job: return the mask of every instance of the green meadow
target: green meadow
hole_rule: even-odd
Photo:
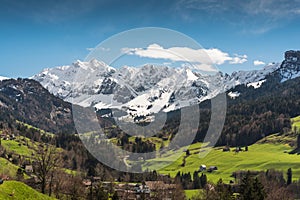
[[[200,168],[202,164],[207,166],[208,169],[211,166],[217,166],[219,169],[210,173],[203,171],[207,176],[209,181],[216,183],[221,177],[225,183],[235,179],[231,176],[233,172],[240,170],[246,170],[265,171],[268,169],[282,170],[285,176],[288,168],[292,168],[293,174],[293,180],[297,180],[300,179],[300,155],[294,154],[289,154],[295,147],[290,146],[291,142],[296,140],[295,136],[274,134],[248,147],[248,151],[242,151],[238,153],[234,152],[235,148],[231,148],[231,152],[223,152],[223,147],[212,148],[210,149],[200,143],[193,144],[189,147],[183,148],[174,151],[170,151],[160,157],[147,161],[143,166],[144,169],[157,170],[163,174],[168,174],[174,177],[178,171],[186,173],[188,172],[192,173]],[[184,156],[186,155],[185,150],[187,148],[190,150],[190,155],[186,159],[185,166],[182,166]],[[300,125],[300,117],[292,118],[293,126],[297,126]]]
[[[9,176],[10,177],[15,177],[16,175],[16,174],[18,167],[7,160],[3,158],[0,158],[0,175],[4,174]]]
[[[34,150],[31,149],[26,145],[18,140],[2,140],[1,143],[2,146],[9,151],[19,155],[30,157],[34,151]],[[30,145],[34,145],[30,142],[29,141]],[[22,137],[18,137],[18,139],[20,138]]]
[[[54,200],[54,198],[51,198],[46,195],[42,194],[23,183],[15,181],[3,181],[5,182],[1,185],[0,186],[0,199],[3,200],[9,200],[13,199],[24,200]]]

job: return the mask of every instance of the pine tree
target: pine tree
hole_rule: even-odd
[[[224,184],[222,180],[223,179],[219,179],[218,183],[217,181],[216,190],[216,199],[225,200],[231,200],[232,198],[232,192],[230,186],[229,187],[225,185]]]
[[[252,193],[253,189],[252,187],[253,183],[252,185],[252,180],[250,176],[250,172],[248,171],[244,178],[243,178],[241,183],[240,190],[241,199],[244,200],[253,200],[251,199],[252,197]]]
[[[196,189],[200,189],[201,184],[200,179],[198,175],[198,173],[196,170],[193,175],[193,188]]]
[[[206,175],[202,173],[200,177],[200,179],[201,187],[204,188],[207,183],[207,176]]]
[[[266,194],[264,190],[264,188],[262,184],[258,179],[259,178],[255,178],[254,182],[253,183],[253,191],[254,191],[253,195],[253,199],[259,200],[263,200],[265,198]]]
[[[290,167],[287,172],[287,185],[290,185],[292,182],[292,170]]]
[[[266,195],[264,191],[264,188],[260,181],[259,182],[258,178],[253,179],[251,176],[250,171],[248,171],[244,178],[242,180],[240,193],[241,197],[242,200],[262,200],[264,199]]]

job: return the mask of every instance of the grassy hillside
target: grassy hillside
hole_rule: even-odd
[[[260,170],[273,169],[285,171],[290,167],[293,169],[293,177],[295,180],[300,178],[300,170],[299,168],[300,156],[296,155],[291,155],[287,153],[293,149],[290,146],[281,144],[255,144],[249,147],[249,152],[244,152],[234,153],[232,148],[232,152],[223,152],[221,148],[215,148],[210,151],[208,155],[203,158],[200,157],[199,150],[196,148],[197,144],[194,144],[190,149],[191,154],[186,160],[186,164],[183,168],[181,165],[183,156],[173,163],[172,158],[175,154],[150,161],[153,165],[144,167],[152,169],[160,169],[159,172],[165,174],[169,174],[174,177],[178,171],[194,173],[193,172],[197,170],[201,164],[205,164],[207,167],[212,166],[217,166],[219,170],[207,174],[209,180],[215,182],[221,177],[226,183],[234,178],[230,177],[233,172],[239,170]],[[170,163],[170,165],[160,170],[162,164]],[[202,144],[198,144],[199,148]]]
[[[26,123],[16,120],[16,124],[17,123],[23,126],[24,126],[28,129],[32,129],[37,131],[41,133],[41,134],[45,134],[49,136],[53,136],[54,134],[50,132],[47,132],[41,129]]]
[[[2,140],[1,143],[2,146],[9,151],[12,152],[16,153],[16,154],[25,156],[30,157],[34,151],[28,147],[26,143],[25,142],[21,142],[20,139],[22,137],[17,137],[17,139],[15,140]],[[33,146],[33,143],[31,142],[27,142],[29,146]]]
[[[297,127],[298,130],[300,130],[300,116],[296,117],[292,119],[291,118],[292,124],[293,129],[295,127]]]
[[[8,175],[10,177],[15,177],[16,175],[16,174],[18,167],[7,160],[3,158],[0,158],[0,174]]]
[[[300,159],[300,155],[287,154],[295,148],[290,145],[295,143],[296,137],[297,136],[290,134],[283,135],[275,134],[263,139],[254,145],[249,146],[249,151],[243,151],[235,154],[233,147],[230,152],[223,152],[222,147],[212,149],[207,155],[202,158],[203,153],[208,149],[200,143],[194,144],[189,147],[191,155],[186,158],[186,163],[184,167],[181,166],[184,155],[185,157],[184,148],[175,151],[171,151],[159,158],[154,159],[146,163],[143,167],[154,170],[159,168],[159,172],[165,174],[170,174],[173,178],[178,171],[185,172],[189,172],[193,173],[194,171],[199,170],[199,166],[203,164],[207,166],[217,166],[218,170],[211,173],[204,172],[207,174],[208,180],[215,182],[221,177],[226,183],[233,179],[231,176],[233,171],[244,170],[256,170],[258,171],[270,169],[274,169],[283,171],[285,175],[288,168],[292,168],[293,174],[293,180],[298,180],[300,177],[300,171],[299,167]],[[300,117],[292,118],[293,126],[300,128]],[[167,165],[169,166],[163,168],[161,167]]]
[[[23,183],[15,181],[6,181],[1,185],[0,186],[0,199],[3,200],[12,200],[10,199],[19,200],[54,200],[54,198],[51,198],[46,195],[44,195],[35,190]]]

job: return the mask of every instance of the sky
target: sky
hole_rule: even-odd
[[[72,0],[34,1],[0,0],[0,75],[10,77],[30,77],[46,68],[65,65],[69,65],[77,60],[85,60],[86,56],[100,43],[121,32],[136,28],[151,27],[159,27],[174,30],[186,35],[194,40],[202,46],[204,51],[211,57],[212,62],[219,70],[229,73],[239,70],[247,70],[260,69],[266,64],[272,62],[282,62],[284,51],[292,49],[300,49],[300,0],[255,0],[251,1],[229,0],[218,1],[214,0],[150,0],[146,1],[134,0],[123,1],[119,0]],[[158,58],[151,52],[151,48],[163,50],[171,50],[177,53],[183,52],[182,46],[169,46],[154,42],[144,46],[123,46],[119,51],[126,50],[127,55],[146,58]],[[200,50],[190,47],[185,49],[184,55],[195,55]],[[171,62],[179,61],[168,55],[164,56],[160,55],[158,59],[162,59],[166,62]],[[196,60],[191,57],[192,62]]]

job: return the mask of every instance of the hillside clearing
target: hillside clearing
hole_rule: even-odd
[[[54,198],[49,197],[46,195],[42,194],[30,187],[23,183],[16,181],[6,181],[1,185],[0,186],[0,199],[3,200],[9,200],[13,199],[20,200],[54,200]]]
[[[270,169],[274,169],[282,171],[286,174],[286,170],[291,167],[293,171],[293,179],[297,181],[300,177],[300,170],[299,168],[300,156],[296,155],[291,155],[286,152],[292,151],[292,146],[281,144],[256,144],[249,146],[249,151],[244,151],[237,153],[233,152],[234,148],[231,148],[231,152],[223,152],[222,148],[213,148],[205,157],[201,158],[201,152],[199,155],[199,150],[195,150],[197,145],[201,147],[200,143],[193,145],[190,149],[191,155],[187,157],[185,167],[181,166],[184,154],[182,154],[180,158],[173,162],[172,158],[175,154],[164,157],[155,159],[150,161],[151,165],[145,165],[144,167],[154,170],[155,169],[164,174],[170,174],[173,178],[179,170],[186,173],[188,172],[192,173],[197,170],[199,170],[200,165],[203,164],[207,166],[217,166],[218,170],[211,173],[203,172],[207,174],[208,180],[215,182],[222,178],[225,183],[235,179],[229,176],[231,176],[233,172],[240,170],[256,170],[258,171]],[[160,168],[164,164],[169,164],[166,168]]]

